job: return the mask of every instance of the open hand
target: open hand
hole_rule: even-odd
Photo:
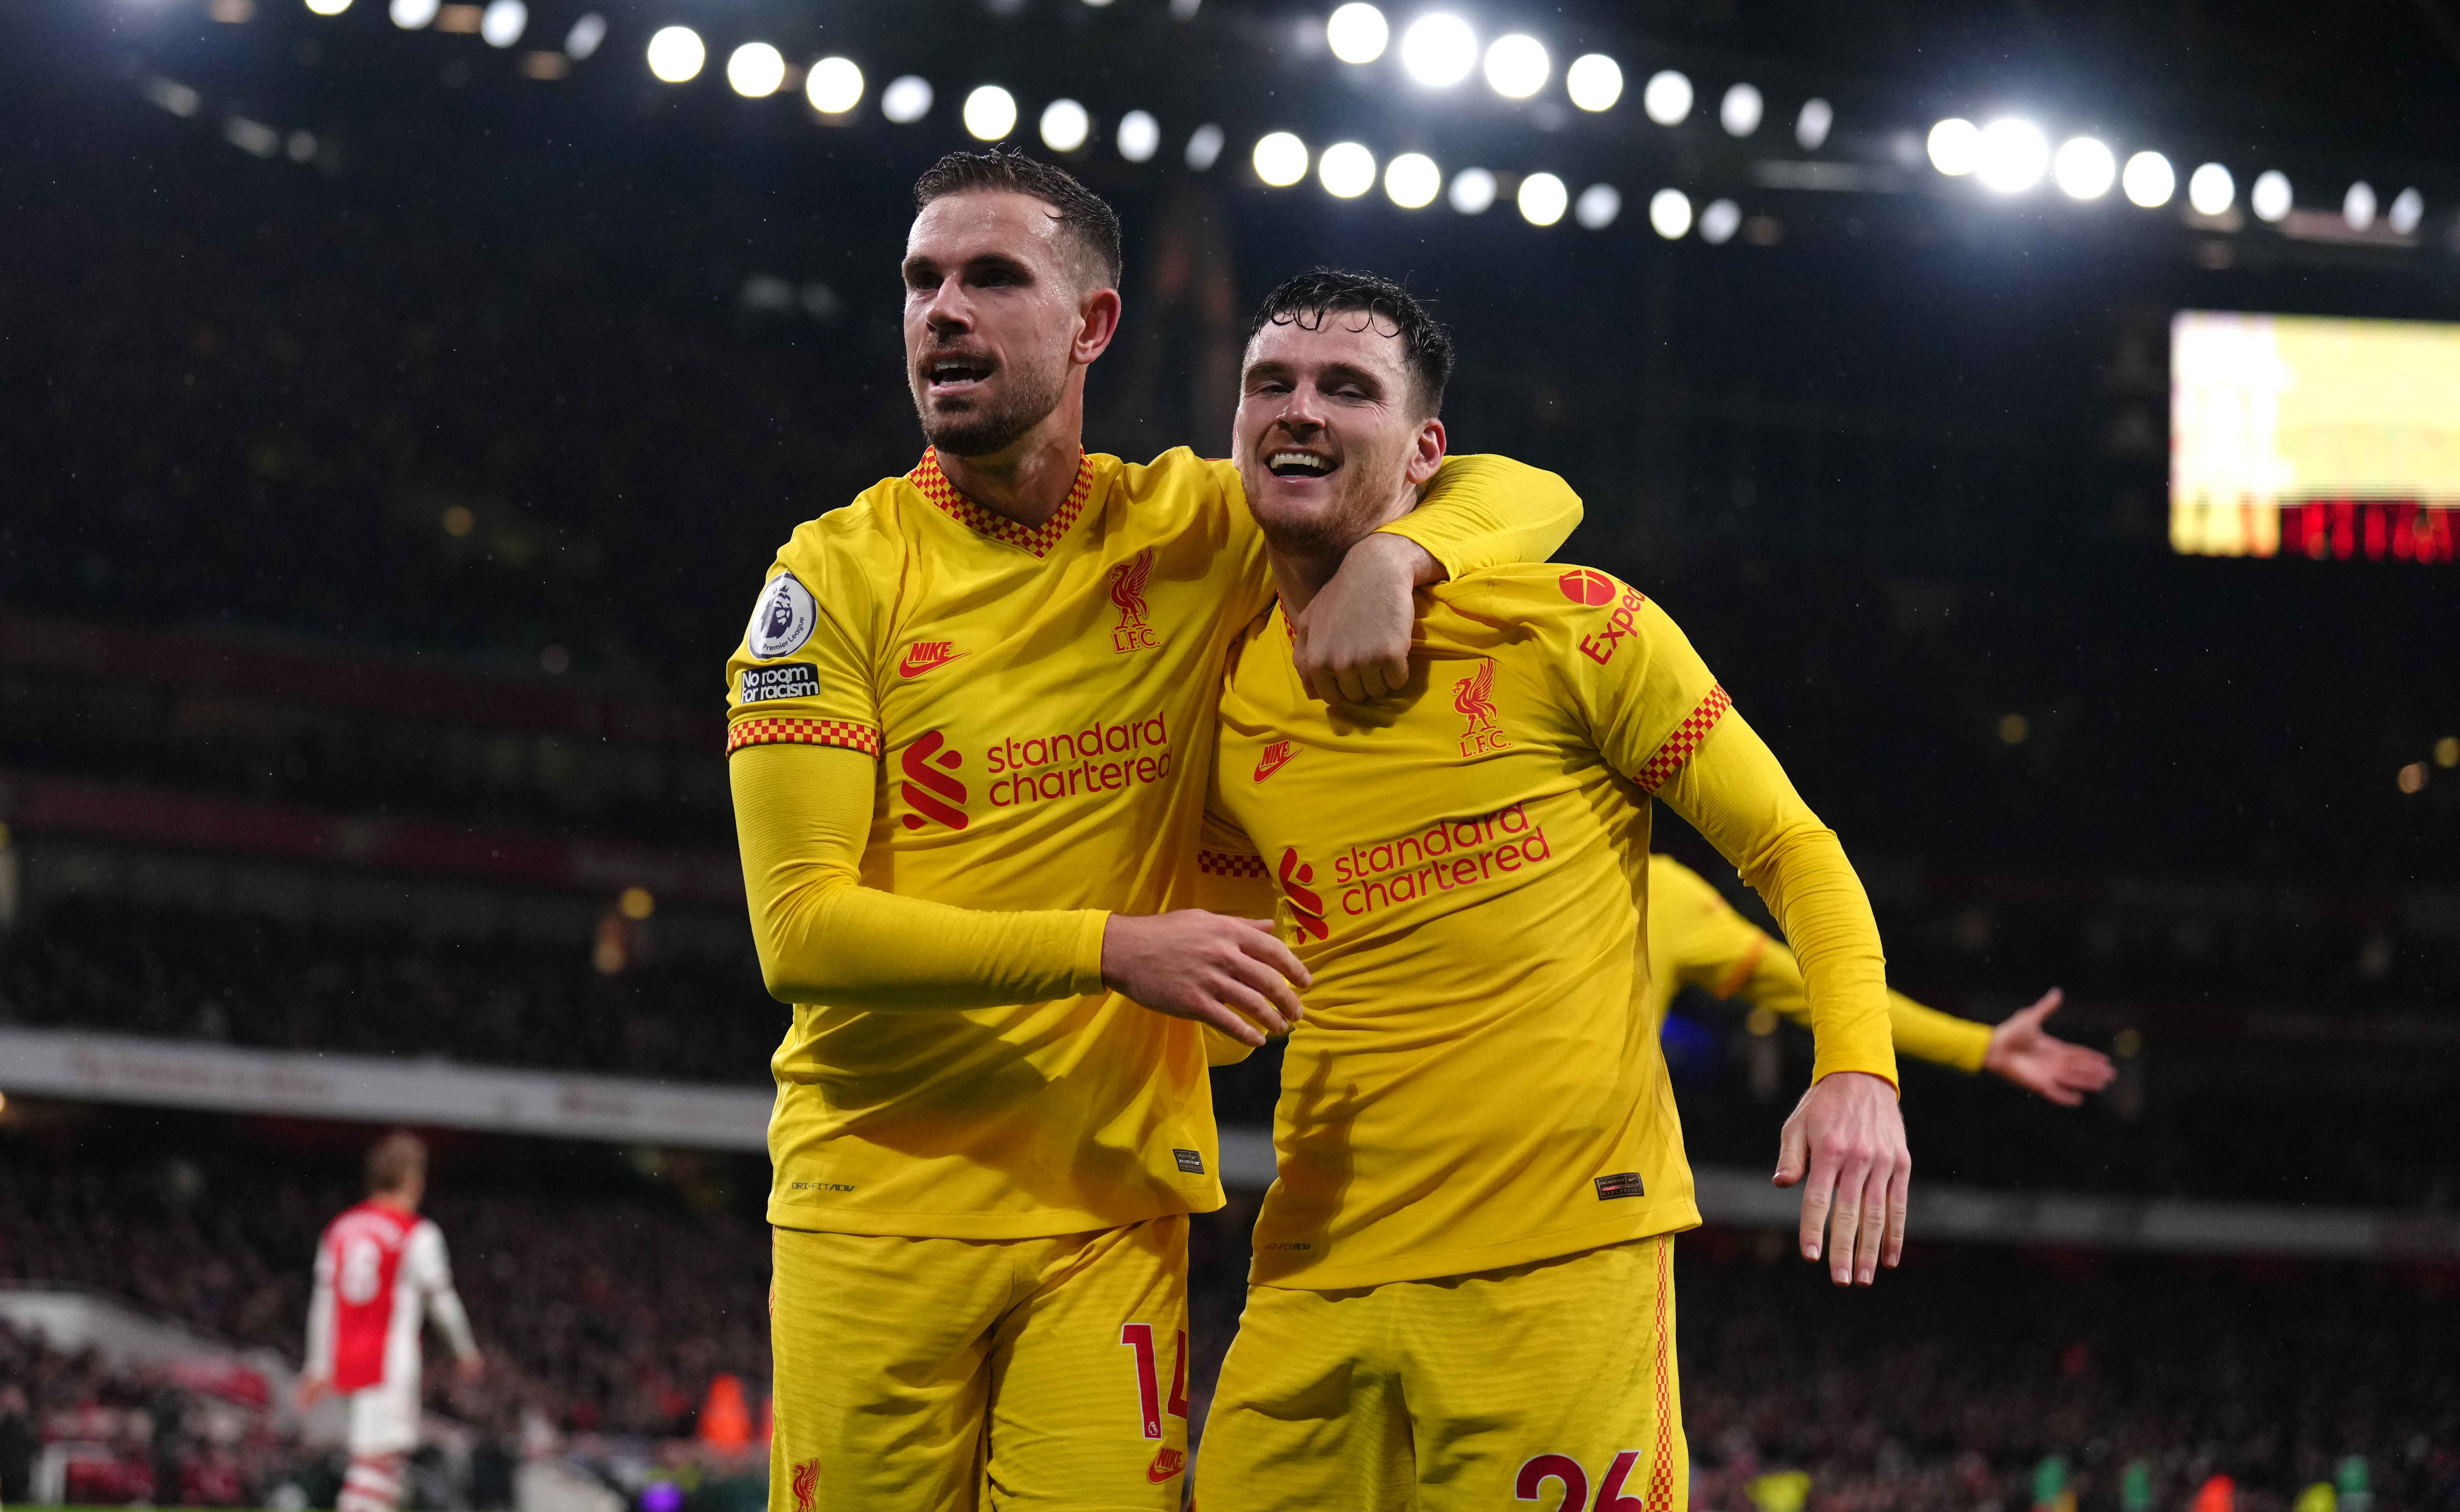
[[[1878,1265],[1894,1267],[1901,1261],[1911,1164],[1896,1089],[1878,1075],[1838,1071],[1819,1080],[1807,1092],[1784,1126],[1774,1185],[1787,1188],[1805,1182],[1798,1241],[1806,1260],[1818,1261],[1823,1254],[1823,1229],[1832,1281],[1838,1286],[1873,1284]]]
[[[1147,916],[1113,913],[1107,921],[1102,951],[1104,985],[1150,1010],[1211,1025],[1249,1047],[1262,1047],[1268,1035],[1286,1033],[1304,1016],[1296,988],[1310,986],[1312,979],[1268,921],[1234,918],[1195,909]]]
[[[2011,1015],[1993,1030],[1983,1068],[2062,1106],[2079,1106],[2085,1094],[2100,1092],[2115,1078],[2115,1069],[2109,1057],[2099,1052],[2053,1037],[2042,1030],[2043,1021],[2063,1003],[2063,990],[2054,987],[2034,1003]]]
[[[1412,594],[1418,583],[1434,581],[1442,571],[1429,552],[1402,536],[1378,532],[1352,545],[1335,575],[1293,620],[1296,663],[1309,695],[1325,701],[1362,703],[1401,691],[1410,678],[1409,654],[1415,609]]]

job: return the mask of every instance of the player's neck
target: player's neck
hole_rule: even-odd
[[[1074,486],[1083,455],[1083,369],[1079,369],[1052,412],[1014,442],[997,452],[971,458],[939,453],[940,469],[965,498],[983,508],[1033,529],[1044,524],[1055,515]]]
[[[403,1192],[378,1192],[371,1195],[370,1203],[405,1216],[415,1216],[419,1203],[418,1197]]]
[[[1275,541],[1271,529],[1266,529],[1267,559],[1284,612],[1295,620],[1340,570],[1351,549],[1384,526],[1406,516],[1419,501],[1419,489],[1405,482],[1386,507],[1366,519],[1354,534],[1337,542]]]

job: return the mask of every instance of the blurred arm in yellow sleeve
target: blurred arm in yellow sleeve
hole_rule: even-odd
[[[1651,950],[1679,982],[1770,1010],[1807,1029],[1812,1025],[1810,1004],[1799,963],[1791,950],[1739,915],[1707,881],[1669,856],[1651,855]],[[2064,1000],[2057,988],[1995,1027],[1930,1008],[1892,989],[1887,994],[1892,1039],[1897,1052],[1970,1074],[1985,1071],[2064,1106],[2077,1106],[2085,1094],[2102,1090],[2115,1075],[2107,1055],[2048,1034],[2041,1024]]]
[[[751,916],[765,984],[780,1001],[877,1011],[967,1009],[1081,996],[1112,988],[1151,1009],[1205,1023],[1249,1045],[1286,1029],[1299,1013],[1288,981],[1304,982],[1306,973],[1268,929],[1190,909],[1137,919],[1095,909],[1002,911],[962,908],[863,885],[859,865],[873,820],[877,762],[866,753],[838,747],[776,744],[740,748],[728,761]]]

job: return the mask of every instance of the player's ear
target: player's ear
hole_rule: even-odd
[[[1421,421],[1413,440],[1407,474],[1409,481],[1414,486],[1422,486],[1433,477],[1447,455],[1447,436],[1441,418],[1430,416]]]
[[[1071,361],[1078,365],[1088,365],[1102,354],[1115,335],[1122,313],[1122,302],[1116,289],[1105,287],[1088,291],[1080,299],[1080,324],[1071,352]]]

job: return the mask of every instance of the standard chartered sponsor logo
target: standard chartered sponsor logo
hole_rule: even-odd
[[[1023,738],[1007,737],[988,747],[986,765],[992,777],[987,796],[994,806],[1006,807],[1117,791],[1160,781],[1173,771],[1174,759],[1164,714],[1109,724],[1093,723],[1079,730]]]
[[[1523,804],[1516,803],[1492,813],[1468,819],[1443,820],[1413,833],[1369,845],[1353,845],[1335,857],[1332,869],[1343,913],[1355,916],[1513,875],[1551,861],[1551,850],[1541,824],[1532,821]]]

